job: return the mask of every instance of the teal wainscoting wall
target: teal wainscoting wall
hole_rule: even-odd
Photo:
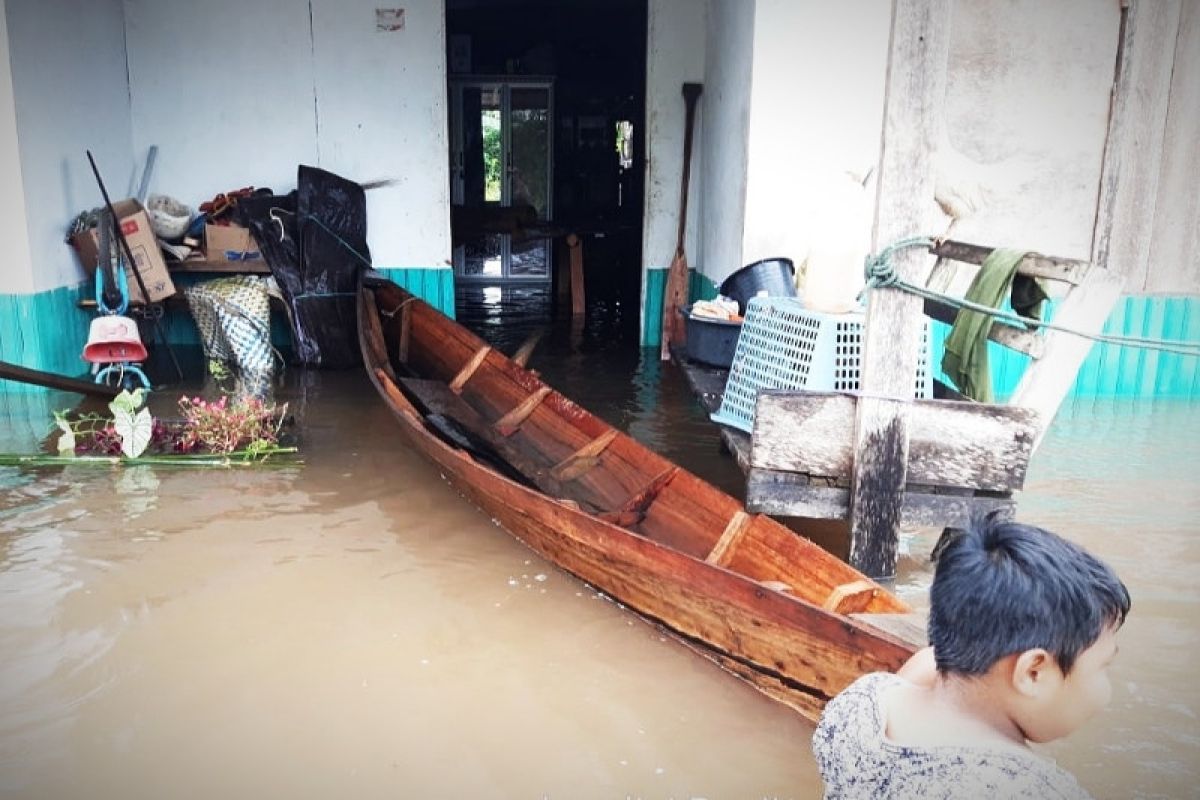
[[[376,267],[376,271],[380,272],[391,280],[419,297],[451,318],[455,318],[455,296],[454,273],[451,268],[382,268]]]
[[[1160,352],[1155,350],[1095,343],[1078,374],[1069,396],[1075,398],[1111,397],[1118,398],[1200,398],[1200,358]],[[1118,300],[1103,329],[1106,333],[1163,340],[1200,341],[1200,296],[1152,296],[1130,295]],[[989,360],[994,389],[999,400],[1011,396],[1030,360],[1027,356],[989,341]],[[931,355],[938,379],[948,381],[939,368],[950,326],[934,321],[931,325]],[[1053,320],[1054,308],[1052,302],[1046,312],[1047,319]]]
[[[1168,398],[1200,399],[1200,358],[1096,342],[1081,368],[1069,397]],[[1130,295],[1122,298],[1110,314],[1104,329],[1106,333],[1163,340],[1200,341],[1200,296]],[[989,342],[990,368],[997,397],[1004,400],[1013,393],[1029,360],[1027,356]],[[647,272],[644,322],[642,333],[642,346],[657,346],[661,341],[661,319],[666,269],[652,269]],[[949,382],[939,368],[949,325],[931,322],[931,359],[939,379]],[[716,295],[717,287],[704,275],[691,271],[689,290],[690,300],[708,299]],[[1053,318],[1054,305],[1050,302],[1046,311],[1048,320]]]
[[[94,288],[90,281],[80,284],[32,294],[0,294],[0,359],[26,367],[69,376],[85,376],[90,368],[81,355],[94,311],[79,308],[80,299],[91,298]],[[455,310],[453,270],[446,268],[386,268],[377,270],[453,318]],[[199,345],[198,329],[184,306],[173,306],[162,319],[168,342],[178,346]],[[282,314],[272,314],[272,341],[279,347],[290,346],[291,333]],[[44,390],[27,384],[0,380],[0,392],[35,392]],[[178,288],[204,280],[206,276],[194,274],[173,275]]]
[[[645,309],[641,342],[644,347],[656,347],[661,344],[662,318],[667,269],[653,268],[647,271],[646,280]],[[689,280],[688,303],[702,299],[711,299],[717,295],[718,287],[704,275],[693,269],[689,271]]]
[[[80,299],[91,296],[92,286],[88,283],[29,294],[0,294],[0,359],[29,368],[71,376],[84,376],[90,367],[81,358],[93,313],[78,307]],[[0,380],[0,392],[40,390],[27,384]]]

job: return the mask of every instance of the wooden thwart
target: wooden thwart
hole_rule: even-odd
[[[643,488],[628,498],[619,511],[633,511],[644,513],[676,476],[681,468],[677,466],[671,466],[657,475]]]
[[[577,478],[596,466],[599,462],[598,457],[619,434],[618,430],[614,428],[603,433],[551,468],[550,472],[551,476],[560,481],[569,481]]]
[[[475,372],[480,367],[492,348],[489,346],[484,346],[479,349],[451,381],[448,386],[450,390],[456,394],[460,394],[465,384]]]
[[[732,553],[733,547],[753,521],[753,516],[743,511],[738,511],[732,517],[718,540],[706,558],[706,562],[720,565],[724,564],[727,557]]]
[[[878,586],[870,581],[856,581],[835,587],[821,606],[827,610],[844,614],[861,612],[867,608],[878,591]]]
[[[511,436],[534,411],[537,407],[552,390],[549,386],[541,386],[516,407],[504,415],[494,426],[497,432],[502,436]]]

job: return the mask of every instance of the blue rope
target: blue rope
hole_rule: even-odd
[[[869,255],[865,261],[866,284],[858,297],[860,301],[868,291],[878,288],[891,288],[905,291],[925,299],[938,301],[958,310],[965,310],[986,314],[1008,324],[1059,331],[1117,346],[1137,347],[1186,356],[1200,356],[1200,342],[1171,340],[1100,333],[1087,333],[1068,327],[980,304],[913,284],[900,278],[892,263],[892,255],[897,251],[911,247],[934,248],[935,242],[927,237],[914,236],[898,240],[874,255]]]

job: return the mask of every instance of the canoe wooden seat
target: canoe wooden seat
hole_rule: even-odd
[[[733,551],[734,546],[752,522],[754,517],[743,511],[738,511],[733,515],[720,537],[707,556],[705,560],[709,563],[720,565],[727,563],[727,559]]]
[[[861,580],[835,586],[821,606],[827,610],[842,614],[855,613],[865,610],[878,592],[878,585],[866,580]]]
[[[502,436],[510,436],[518,430],[523,422],[531,415],[552,390],[549,386],[541,386],[517,406],[506,414],[494,424],[495,430]]]
[[[448,385],[449,389],[456,394],[460,394],[466,383],[482,364],[492,349],[490,346],[483,346],[477,350],[471,358],[454,377]]]
[[[626,527],[637,526],[645,517],[647,511],[660,494],[670,483],[680,471],[680,466],[671,466],[654,477],[648,484],[628,498],[622,506],[616,509],[598,514],[603,520]]]
[[[550,473],[556,480],[565,481],[571,481],[585,474],[599,464],[599,456],[619,434],[618,430],[614,428],[603,433],[551,468]]]

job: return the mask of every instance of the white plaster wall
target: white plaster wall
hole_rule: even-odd
[[[405,5],[405,29],[388,33],[376,31],[375,2],[329,0],[208,0],[126,0],[133,124],[137,153],[159,145],[153,189],[194,205],[222,191],[247,185],[268,186],[281,194],[294,189],[298,164],[318,166],[359,182],[396,177],[397,184],[368,192],[368,231],[373,260],[380,267],[444,267],[450,254],[444,55],[444,16],[442,0],[413,0]]]
[[[315,83],[318,102],[318,154],[321,167],[359,181],[384,178],[395,179],[396,184],[368,191],[368,230],[373,259],[379,266],[393,268],[445,266],[450,264],[449,187],[446,91],[444,3],[440,0],[410,0],[405,3],[405,28],[397,32],[375,31],[376,0],[322,0],[313,3]]]
[[[704,93],[701,100],[703,140],[700,151],[703,188],[699,226],[700,244],[697,258],[688,261],[715,283],[743,265],[742,245],[746,205],[747,155],[754,41],[755,2],[744,0],[711,0],[707,24]]]
[[[1145,286],[1127,286],[1125,291],[1145,291],[1151,293],[1200,293],[1200,148],[1200,2],[1193,0],[1182,4],[1164,139],[1162,163],[1155,207],[1155,217]]]
[[[1119,29],[1119,3],[1090,0],[1011,0],[1002,4],[988,0],[957,0],[953,1],[944,134],[938,156],[940,182],[945,192],[970,198],[976,209],[955,225],[955,237],[986,244],[1026,247],[1059,256],[1089,258],[1093,231]]]
[[[17,139],[20,146],[20,179],[23,183],[28,247],[28,276],[8,277],[10,270],[25,271],[21,264],[0,266],[6,284],[37,292],[77,283],[86,278],[63,238],[70,221],[79,211],[101,205],[102,199],[84,152],[91,149],[113,200],[130,195],[135,176],[121,0],[5,0]]]
[[[815,239],[821,236],[858,237],[864,250],[869,246],[869,228],[873,194],[857,186],[853,177],[864,178],[878,161],[892,4],[869,0],[843,0],[837,4],[819,0],[758,0],[754,26],[754,58],[743,260],[747,263],[778,256],[792,258],[800,268]]]
[[[646,269],[669,267],[676,248],[679,217],[685,109],[682,94],[682,83],[704,81],[704,53],[707,0],[648,0],[648,43],[646,87],[647,151],[647,168],[643,238],[643,262]],[[702,178],[700,166],[701,118],[706,101],[703,93],[698,103],[689,192],[689,222],[685,236],[685,249],[691,257],[697,256],[699,205]]]
[[[32,271],[22,175],[18,142],[5,6],[7,0],[0,0],[0,177],[0,241],[5,242],[5,258],[0,264],[0,294],[33,292]]]

